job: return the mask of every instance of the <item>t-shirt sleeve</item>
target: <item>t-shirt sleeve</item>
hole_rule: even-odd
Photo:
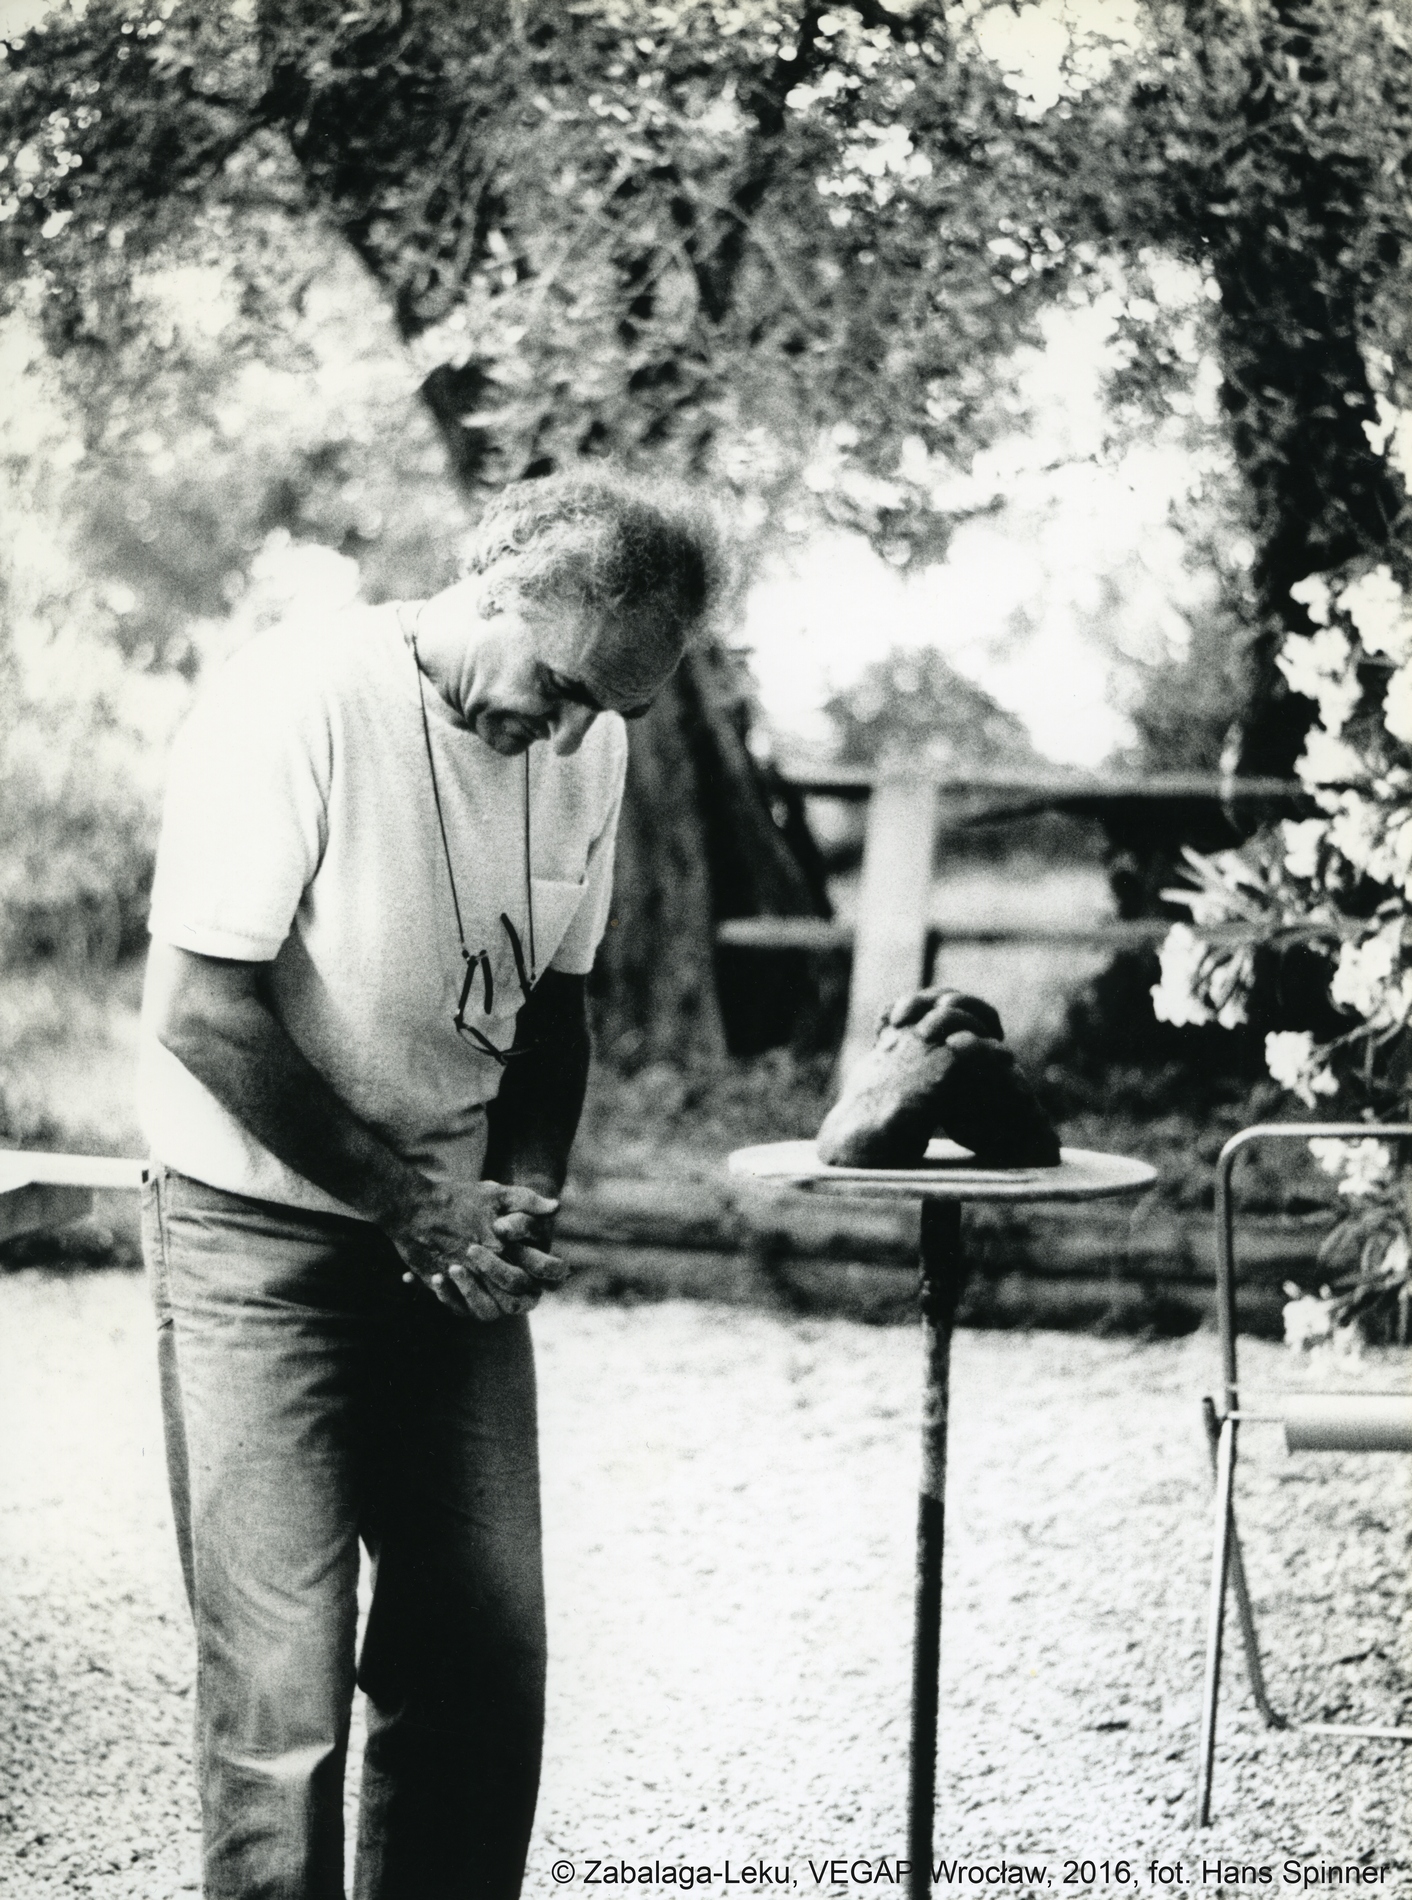
[[[331,750],[328,715],[317,693],[308,691],[263,640],[236,655],[205,688],[177,738],[170,765],[149,920],[152,937],[197,954],[241,961],[272,961],[284,941],[324,849]]]
[[[627,735],[621,719],[611,721],[616,734],[610,756],[610,792],[605,821],[590,847],[584,881],[585,891],[551,962],[551,968],[566,974],[587,975],[592,969],[597,948],[606,930],[611,909],[616,838],[624,794],[627,759]]]

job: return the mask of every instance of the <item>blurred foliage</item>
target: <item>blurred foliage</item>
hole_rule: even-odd
[[[12,42],[0,91],[0,119],[15,184],[0,237],[10,278],[39,275],[45,333],[68,360],[112,384],[112,358],[152,347],[130,295],[146,260],[185,240],[195,213],[218,205],[227,219],[304,201],[346,238],[377,281],[422,374],[421,389],[471,494],[590,452],[671,462],[736,490],[757,526],[781,506],[846,521],[898,546],[941,545],[947,523],[931,492],[1010,416],[993,399],[989,365],[1021,335],[1063,252],[1057,238],[1018,268],[1004,232],[1037,133],[989,61],[956,58],[939,10],[919,7],[908,21],[877,8],[617,4],[488,6],[214,7],[197,0],[143,7],[101,0]]]
[[[891,755],[944,772],[996,771],[1053,773],[1053,764],[1038,755],[1023,723],[980,687],[957,672],[935,647],[896,647],[868,666],[850,687],[831,696],[822,707],[835,735],[835,758],[840,765],[875,766]],[[1092,827],[1055,813],[986,824],[984,795],[964,814],[952,800],[952,823],[938,830],[934,859],[937,870],[964,860],[1020,861],[1026,854],[1050,865],[1096,855],[1097,841]],[[835,873],[856,868],[862,857],[864,812],[852,806],[832,838],[827,861]]]
[[[202,646],[247,590],[253,564],[273,533],[319,544],[359,561],[365,593],[377,599],[449,579],[466,518],[447,482],[442,445],[414,398],[416,387],[377,291],[335,236],[298,208],[239,217],[218,205],[193,215],[184,233],[127,286],[133,346],[116,354],[44,356],[39,347],[45,303],[32,282],[6,324],[11,369],[0,449],[15,484],[48,481],[52,513],[65,522],[74,569],[101,577],[120,652],[135,667],[196,673]],[[34,419],[48,418],[38,441]]]
[[[1379,421],[1374,380],[1396,380],[1406,356],[1405,262],[1412,99],[1406,7],[1349,8],[1336,0],[1151,0],[1120,44],[1074,22],[1049,102],[1026,97],[981,50],[1000,8],[839,4],[527,0],[468,9],[441,0],[344,6],[95,0],[10,43],[0,95],[0,119],[13,189],[2,203],[6,278],[41,275],[46,334],[72,359],[142,347],[142,327],[127,293],[143,259],[183,236],[197,206],[246,211],[302,200],[345,237],[373,274],[421,368],[423,390],[471,490],[590,452],[673,460],[749,496],[755,512],[812,506],[902,550],[944,543],[946,479],[1006,424],[992,369],[1048,299],[1093,271],[1101,255],[1187,258],[1209,281],[1224,407],[1254,505],[1259,610],[1287,617],[1289,581],[1384,543],[1403,507],[1363,431]],[[1181,379],[1182,340],[1136,282],[1124,318],[1132,358],[1115,393],[1136,410],[1167,402]]]
[[[244,317],[213,230],[197,225],[186,248],[135,290],[148,335],[168,336],[156,366],[130,384],[73,378],[45,351],[26,307],[13,310],[0,335],[0,497],[7,526],[1,654],[8,678],[0,727],[0,814],[9,845],[0,856],[0,956],[17,963],[50,956],[107,963],[142,945],[165,750],[200,665],[277,616],[295,593],[326,603],[356,591],[360,568],[326,543],[358,556],[365,592],[413,591],[448,578],[465,519],[445,478],[441,445],[417,404],[375,290],[341,245],[309,224],[277,231],[276,257],[252,239],[237,255],[287,286],[278,305]],[[172,310],[188,313],[189,328],[176,335]]]
[[[847,765],[874,765],[891,751],[944,768],[1038,765],[1039,761],[1023,723],[976,684],[959,675],[936,648],[896,647],[869,665],[852,685],[826,700],[823,710],[836,735],[838,761]]]
[[[117,633],[119,618],[73,560],[63,521],[72,443],[55,387],[43,361],[27,361],[12,331],[0,356],[0,379],[11,401],[23,389],[22,429],[6,429],[0,467],[0,492],[8,532],[0,575],[3,596],[5,692],[0,698],[0,817],[7,846],[0,854],[0,957],[21,961],[42,956],[110,962],[138,940],[145,914],[158,764],[181,682],[155,681],[150,690],[126,662]]]
[[[1142,244],[1198,263],[1210,286],[1222,405],[1245,487],[1254,553],[1250,573],[1252,602],[1239,763],[1243,771],[1287,773],[1298,752],[1309,713],[1275,670],[1274,654],[1284,630],[1308,631],[1307,615],[1288,596],[1294,582],[1362,554],[1407,568],[1409,520],[1405,487],[1376,449],[1383,406],[1409,400],[1409,240],[1412,236],[1412,10],[1405,4],[1353,8],[1334,0],[1181,0],[1151,9],[1152,38],[1130,68],[1123,96],[1098,113],[1094,172],[1071,181],[1099,240]],[[1165,379],[1160,330],[1156,339],[1133,336],[1133,363],[1118,392],[1141,407],[1162,406]]]
[[[130,963],[111,971],[90,965],[72,966],[50,960],[30,971],[8,970],[0,994],[0,1140],[13,1144],[88,1153],[140,1153],[141,1143],[132,1105],[131,1068],[141,977],[140,966]]]
[[[433,428],[470,504],[505,480],[598,453],[697,475],[736,497],[739,526],[758,540],[834,521],[863,531],[898,564],[940,554],[957,519],[1004,502],[970,479],[977,453],[1025,423],[1006,366],[1056,299],[1114,302],[1121,361],[1111,389],[1115,441],[1204,421],[1192,389],[1208,356],[1244,491],[1192,497],[1209,518],[1225,510],[1251,549],[1193,635],[1185,672],[1157,662],[1139,726],[1152,763],[1226,755],[1248,770],[1287,770],[1308,714],[1272,668],[1278,634],[1307,625],[1288,586],[1362,552],[1407,575],[1406,494],[1374,444],[1388,406],[1407,405],[1412,78],[1407,0],[1365,9],[1334,0],[1149,0],[1128,17],[1073,10],[1049,91],[1030,89],[1004,38],[1042,16],[997,5],[605,0],[518,0],[470,8],[441,1],[87,0],[8,42],[0,68],[0,273],[9,309],[46,343],[77,444],[59,500],[74,552],[105,582],[75,611],[38,608],[5,624],[33,704],[43,625],[116,649],[140,679],[190,675],[274,534],[317,541],[361,562],[370,593],[435,583],[459,518],[441,480]],[[106,745],[143,722],[107,701],[76,710],[96,768],[58,786],[11,749],[5,798],[47,844],[23,878],[67,862],[82,921],[84,841],[112,833],[118,919],[127,914],[129,844],[151,815],[129,818],[116,780],[97,821]],[[344,306],[363,331],[323,358],[317,338]],[[1202,286],[1195,305],[1162,287],[1173,258]],[[6,477],[22,493],[38,450],[25,447]],[[23,929],[34,946],[56,934],[41,907]],[[96,941],[125,941],[122,921],[92,926]]]
[[[1147,669],[1142,692],[1129,712],[1137,734],[1129,762],[1137,771],[1217,771],[1230,766],[1234,728],[1232,709],[1241,703],[1239,624],[1229,612],[1207,610],[1191,615],[1189,643],[1183,653],[1162,658]]]

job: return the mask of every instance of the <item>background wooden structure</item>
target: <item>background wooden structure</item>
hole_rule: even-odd
[[[1178,773],[1139,776],[978,772],[948,774],[898,758],[874,770],[842,768],[785,772],[789,784],[801,795],[868,803],[857,924],[806,917],[759,916],[731,919],[717,926],[718,943],[764,951],[820,951],[851,947],[853,954],[848,1013],[840,1065],[845,1071],[871,1043],[882,1011],[894,998],[923,981],[933,953],[943,943],[1037,943],[1110,946],[1119,949],[1160,943],[1170,924],[1161,918],[1072,923],[1059,919],[1043,926],[981,926],[952,931],[932,926],[929,907],[937,836],[960,823],[994,823],[1049,811],[1091,815],[1107,805],[1198,801],[1221,807],[1297,808],[1308,801],[1307,787],[1289,779]]]

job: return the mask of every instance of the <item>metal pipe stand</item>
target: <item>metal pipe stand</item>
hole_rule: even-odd
[[[919,1294],[924,1360],[920,1478],[918,1503],[908,1808],[909,1893],[912,1900],[929,1900],[931,1882],[937,1757],[945,1489],[951,1336],[965,1278],[960,1202],[924,1200],[921,1212]]]

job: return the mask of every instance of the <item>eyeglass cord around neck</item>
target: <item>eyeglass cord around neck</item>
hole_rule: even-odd
[[[425,693],[425,682],[414,630],[407,629],[407,638],[416,671],[423,736],[440,838],[454,912],[460,948],[467,973],[456,1015],[457,1028],[461,1028],[473,970],[477,962],[467,944],[435,767]],[[533,904],[530,775],[529,747],[524,751],[523,810],[524,880],[527,916],[528,968],[517,931],[506,912],[500,918],[509,940],[521,988],[526,999],[537,983],[537,969]],[[494,998],[488,954],[482,950],[479,960],[483,973],[487,1014]],[[503,1052],[495,1051],[496,1057],[503,1060]]]

